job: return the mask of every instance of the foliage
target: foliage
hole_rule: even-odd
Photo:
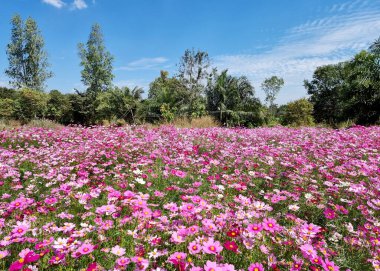
[[[148,95],[150,111],[151,113],[156,114],[162,116],[162,112],[171,112],[167,117],[171,114],[173,114],[173,118],[180,116],[187,116],[192,114],[191,109],[189,105],[190,97],[190,91],[186,87],[180,80],[175,77],[170,78],[168,72],[164,71],[161,71],[160,76],[153,81],[150,85]],[[164,104],[164,111],[160,110]]]
[[[283,86],[284,85],[284,81],[282,78],[275,76],[271,76],[273,77],[267,78],[262,82],[261,87],[264,91],[266,95],[265,102],[266,100],[269,104],[269,107],[272,107],[276,98],[276,97]]]
[[[24,23],[19,15],[15,15],[12,19],[11,41],[7,46],[7,51],[9,66],[5,73],[11,79],[10,83],[16,88],[20,88],[24,87],[39,90],[43,90],[45,81],[53,75],[48,69],[47,55],[44,49],[44,41],[36,22],[30,17]]]
[[[341,122],[352,120],[357,124],[368,125],[379,123],[380,117],[380,55],[366,51],[362,51],[351,60],[334,65],[329,65],[318,67],[314,73],[312,81],[305,81],[305,86],[307,90],[314,107],[314,117],[317,122],[325,122],[331,125],[336,125]]]
[[[110,121],[113,119],[122,119],[128,123],[137,123],[136,114],[142,97],[143,89],[136,87],[132,89],[125,87],[120,88],[116,87],[105,92],[99,93],[97,97],[97,106],[96,110],[97,114],[97,118],[101,120],[104,119]]]
[[[71,104],[68,96],[63,94],[57,90],[53,90],[51,91],[50,91],[47,103],[46,118],[56,122],[66,124],[70,123],[70,111],[72,111]]]
[[[289,102],[285,107],[285,111],[282,122],[283,125],[298,126],[310,126],[314,124],[312,113],[313,113],[313,105],[305,98],[304,98],[291,102]]]
[[[85,46],[82,42],[78,45],[81,61],[80,65],[84,68],[81,72],[82,80],[83,84],[88,87],[87,91],[91,91],[97,93],[108,90],[107,89],[111,86],[114,76],[112,72],[112,66],[113,58],[110,53],[106,49],[104,43],[103,35],[99,24],[94,24],[91,29],[90,36]]]
[[[314,108],[313,115],[317,122],[324,122],[330,125],[333,125],[343,120],[343,112],[344,106],[342,97],[344,89],[344,83],[346,75],[346,63],[338,63],[340,64],[321,66],[316,69],[313,75],[313,79],[310,81],[305,80],[304,85],[307,90]]]
[[[20,90],[18,97],[15,104],[15,114],[16,118],[24,123],[28,122],[33,119],[38,118],[44,118],[46,110],[47,102],[48,98],[47,95],[39,91],[34,90],[26,88]]]
[[[14,116],[15,108],[15,101],[11,99],[7,98],[0,98],[0,119],[10,119]]]
[[[357,124],[366,125],[371,124],[380,123],[380,56],[363,51],[356,55],[354,59],[347,64],[347,76],[343,95],[345,119],[354,118]]]
[[[217,117],[220,122],[230,126],[240,125],[255,126],[261,124],[260,113],[260,103],[258,99],[254,97],[254,88],[246,77],[236,77],[229,75],[227,70],[222,71],[220,74],[215,69],[207,84],[206,92],[207,108],[213,115]]]
[[[205,90],[205,86],[209,73],[210,61],[208,53],[200,50],[196,51],[195,52],[194,48],[191,50],[187,49],[182,57],[178,66],[178,74],[177,76],[182,85],[187,89],[186,102],[187,108],[186,112],[188,117],[199,117],[205,114],[204,100],[202,96]]]

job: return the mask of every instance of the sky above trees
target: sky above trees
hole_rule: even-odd
[[[160,70],[167,70],[172,74],[176,72],[178,62],[185,49],[194,47],[208,52],[212,61],[212,66],[218,67],[220,71],[227,68],[232,75],[246,75],[252,82],[259,97],[263,100],[264,94],[260,87],[261,82],[267,77],[277,75],[284,78],[285,84],[276,101],[281,104],[307,95],[302,80],[311,78],[313,72],[317,66],[348,60],[356,53],[366,48],[380,35],[380,0],[326,1],[318,0],[295,0],[289,1],[271,0],[263,1],[241,0],[230,1],[224,0],[197,0],[189,1],[167,0],[30,0],[2,0],[0,14],[0,85],[6,85],[9,79],[3,74],[8,64],[5,50],[10,38],[10,19],[17,12],[23,17],[31,16],[36,20],[42,32],[54,76],[47,81],[47,90],[58,89],[64,92],[73,92],[73,88],[84,89],[80,80],[80,59],[78,55],[77,43],[87,41],[92,24],[96,22],[101,25],[107,48],[115,58],[114,67],[115,85],[141,86],[147,91],[148,84],[159,76]]]

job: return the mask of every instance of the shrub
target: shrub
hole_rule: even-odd
[[[283,117],[282,123],[283,125],[298,126],[309,126],[314,124],[314,121],[312,116],[313,110],[313,105],[305,98],[303,98],[298,100],[288,103],[285,108],[285,113]]]

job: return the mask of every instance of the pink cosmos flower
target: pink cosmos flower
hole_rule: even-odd
[[[322,267],[323,267],[325,271],[339,271],[340,268],[337,266],[336,266],[334,262],[330,261],[327,259],[325,259],[323,263],[322,261]]]
[[[12,235],[16,237],[20,237],[26,234],[27,231],[29,230],[30,226],[28,223],[18,221],[16,227],[15,225],[12,231]]]
[[[78,248],[76,252],[81,254],[82,255],[89,254],[93,252],[95,248],[95,246],[89,243],[84,243],[86,244],[83,244]]]
[[[264,271],[264,268],[262,264],[258,263],[253,263],[248,267],[248,271]]]
[[[280,226],[278,225],[276,220],[272,218],[265,218],[262,223],[263,227],[266,231],[268,231],[272,233],[280,230]]]
[[[219,241],[215,241],[211,238],[206,242],[204,243],[202,247],[203,251],[204,252],[208,254],[215,254],[215,255],[220,253],[223,249]]]
[[[207,261],[205,265],[204,266],[204,270],[207,271],[223,271],[223,269],[218,266],[216,262]]]
[[[176,252],[172,254],[168,259],[168,261],[176,265],[177,265],[186,260],[187,254],[182,252]]]
[[[149,265],[149,261],[148,260],[141,257],[136,256],[131,259],[136,265],[137,270],[146,270]]]
[[[312,245],[308,244],[304,244],[300,246],[300,249],[304,257],[309,259],[313,259],[317,257],[317,253]]]
[[[324,210],[324,214],[326,218],[331,220],[335,218],[336,218],[336,214],[335,211],[329,208],[327,208]]]
[[[125,254],[126,250],[123,248],[117,245],[118,246],[116,246],[111,249],[111,253],[117,256],[123,256]]]
[[[202,250],[202,246],[197,243],[196,241],[193,241],[189,243],[188,248],[190,254],[195,255],[193,254],[197,254]]]
[[[122,258],[118,258],[116,262],[119,266],[124,266],[128,265],[131,261],[130,259],[125,257],[120,257]]]
[[[262,231],[263,227],[261,223],[257,223],[259,224],[249,224],[247,228],[248,231],[254,233],[260,233],[258,232]]]
[[[4,258],[10,254],[8,250],[2,250],[4,251],[0,251],[0,260]]]
[[[49,205],[54,205],[58,201],[56,197],[48,197],[50,198],[46,198],[44,202]]]
[[[63,254],[59,254],[52,256],[53,257],[49,260],[49,264],[59,264],[64,261],[65,255]]]

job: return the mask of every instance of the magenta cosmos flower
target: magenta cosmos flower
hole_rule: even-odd
[[[322,263],[322,268],[323,266],[324,270],[329,271],[339,271],[340,268],[337,266],[336,266],[334,262],[327,260],[329,259],[324,259],[326,260]]]
[[[262,223],[263,227],[266,231],[272,232],[272,233],[280,230],[280,226],[278,225],[276,220],[272,218],[265,218]]]
[[[335,211],[329,208],[327,208],[324,210],[324,214],[327,219],[331,219],[330,220],[335,218],[336,216],[336,215]]]
[[[215,254],[215,255],[220,253],[223,249],[219,241],[215,241],[212,239],[209,240],[203,244],[203,251],[208,254]]]
[[[188,246],[189,253],[193,255],[196,254],[197,254],[202,250],[202,246],[200,245],[195,241],[191,242],[190,242]]]
[[[248,267],[248,271],[264,271],[264,268],[262,264],[258,263],[254,263],[252,264]]]
[[[260,233],[258,232],[262,231],[263,227],[262,224],[258,223],[259,224],[249,224],[247,229],[249,232],[256,233]]]
[[[77,250],[77,254],[78,252],[82,255],[89,254],[93,252],[95,248],[95,246],[91,244],[82,244]]]

